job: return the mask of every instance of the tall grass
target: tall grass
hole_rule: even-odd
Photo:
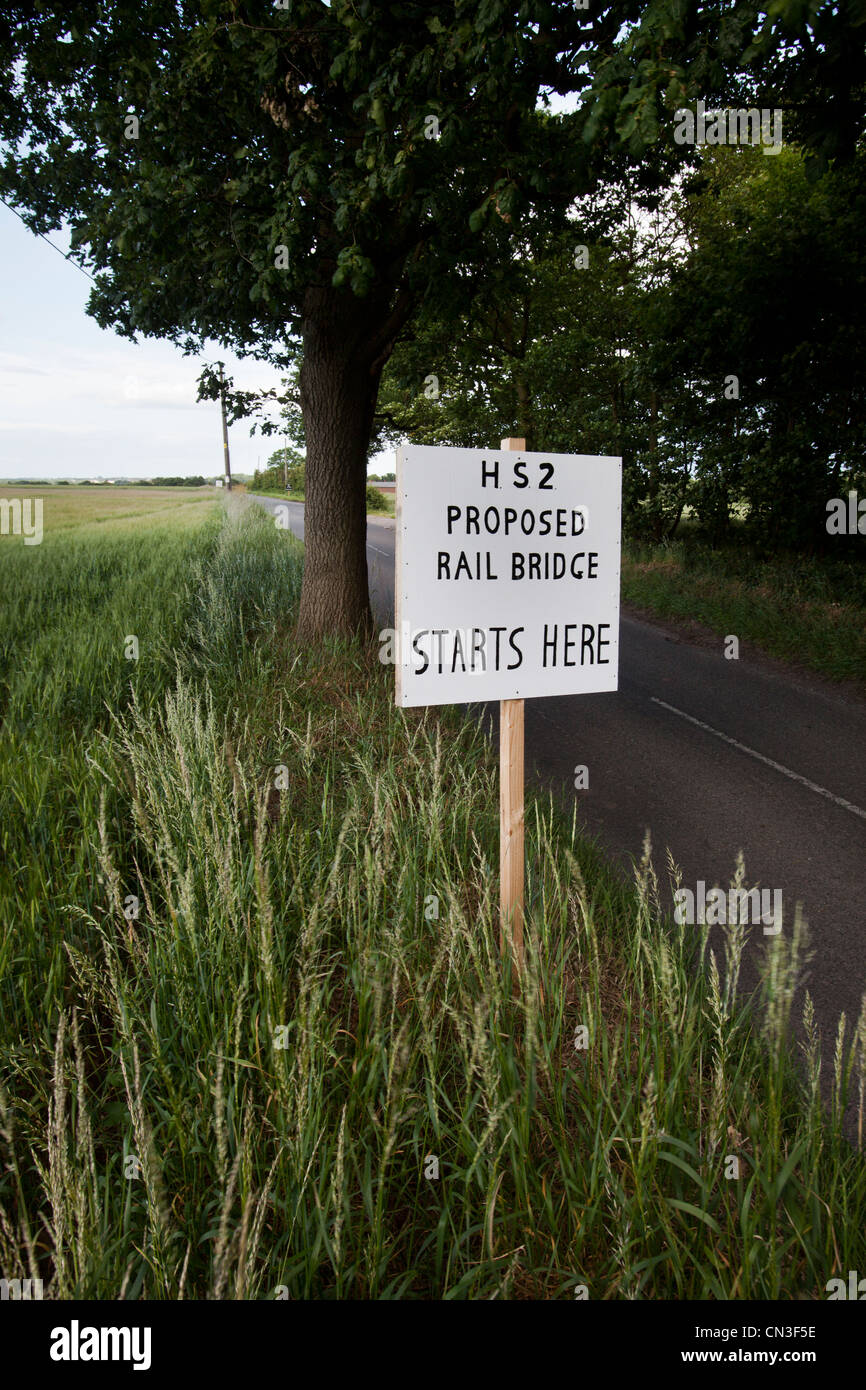
[[[866,1266],[866,1164],[840,1135],[850,1086],[863,1095],[866,1014],[838,1048],[835,1106],[821,1113],[818,1041],[809,1029],[804,1083],[788,1048],[791,999],[805,948],[803,931],[770,940],[759,1008],[749,1013],[736,994],[743,929],[731,927],[722,960],[695,931],[662,921],[649,849],[628,892],[549,800],[530,798],[527,825],[527,975],[517,1000],[498,952],[496,764],[481,732],[454,712],[399,711],[375,651],[333,642],[302,650],[291,637],[301,564],[298,549],[255,507],[194,541],[194,562],[176,597],[149,571],[141,579],[176,618],[159,676],[117,693],[62,776],[71,778],[35,843],[21,818],[9,829],[1,974],[4,1077],[0,1115],[0,1262],[7,1277],[42,1275],[52,1297],[249,1298],[573,1298],[584,1286],[590,1298],[822,1298],[829,1277]],[[77,657],[60,651],[52,681],[76,680]],[[36,718],[21,755],[36,763],[45,729]],[[23,776],[17,794],[25,816],[39,794]],[[48,650],[34,645],[27,660],[36,669]]]

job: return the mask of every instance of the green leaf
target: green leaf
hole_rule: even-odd
[[[691,1203],[679,1199],[665,1198],[666,1204],[676,1209],[681,1210],[699,1220],[716,1234],[722,1234],[719,1225],[710,1215]]]

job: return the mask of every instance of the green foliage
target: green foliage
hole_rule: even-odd
[[[366,487],[366,507],[367,511],[391,512],[392,508],[391,499],[369,483]]]
[[[287,490],[284,478],[284,471],[281,465],[260,470],[256,469],[249,485],[249,491],[270,493],[276,491],[286,492]]]
[[[303,494],[305,489],[305,462],[303,456],[289,446],[273,451],[264,470],[255,470],[250,487],[250,491],[272,492],[276,491]]]
[[[541,29],[533,6],[489,0],[480,14],[473,2],[378,6],[296,0],[291,12],[272,10],[267,25],[247,23],[211,2],[195,9],[161,0],[147,6],[82,0],[71,23],[64,13],[12,3],[0,43],[0,67],[8,92],[0,111],[0,130],[11,151],[0,172],[0,188],[26,207],[31,225],[42,230],[69,221],[75,251],[99,272],[89,307],[99,322],[130,336],[140,332],[200,344],[208,337],[288,366],[296,352],[312,286],[331,286],[370,299],[370,332],[387,351],[390,334],[421,299],[455,298],[454,272],[481,274],[540,195],[547,224],[561,218],[588,169],[578,118],[552,119],[535,110],[539,84],[575,86],[589,99],[589,72],[616,25],[614,4],[596,27],[587,27],[568,0],[545,4]],[[129,136],[127,114],[138,117],[137,135]],[[429,138],[431,117],[439,121],[438,138]]]
[[[305,458],[298,450],[288,445],[273,452],[268,461],[269,469],[277,468],[284,469],[288,488],[292,492],[303,493],[305,489]]]
[[[168,487],[172,486],[187,487],[198,487],[208,485],[209,480],[199,475],[187,477],[156,477],[152,479],[142,480],[136,484],[141,486]]]
[[[305,489],[305,466],[303,461],[292,464],[288,468],[287,473],[288,487],[290,491],[298,493],[304,493]]]
[[[388,367],[380,396],[380,437],[480,447],[509,434],[525,438],[528,448],[624,457],[625,520],[630,529],[673,530],[684,503],[689,475],[680,458],[663,456],[660,446],[662,403],[651,357],[657,331],[654,321],[654,278],[658,272],[658,251],[652,244],[639,248],[625,228],[626,192],[613,189],[605,210],[583,210],[575,226],[536,257],[529,250],[479,292],[458,323],[425,319],[398,349]],[[580,247],[586,248],[589,264],[584,268]]]
[[[660,314],[667,380],[686,373],[702,399],[702,413],[688,424],[695,479],[691,501],[711,535],[727,530],[733,504],[745,503],[749,531],[771,546],[814,547],[826,543],[826,500],[866,483],[863,463],[866,434],[866,161],[861,154],[850,166],[811,178],[801,153],[790,147],[771,159],[749,151],[708,156],[686,212],[692,245],[688,259],[674,271]],[[727,373],[738,377],[739,399],[725,400],[722,387]]]
[[[803,71],[834,61],[849,19],[823,23],[828,47],[808,46],[814,19],[808,7],[765,21],[760,44],[758,15],[744,0],[722,22],[711,7],[686,25],[676,0],[655,0],[626,14],[617,3],[594,3],[591,24],[571,1],[456,0],[388,5],[294,0],[291,11],[269,9],[268,24],[250,23],[218,4],[81,0],[72,11],[9,0],[0,41],[0,133],[6,145],[0,184],[35,230],[71,227],[73,254],[97,271],[88,311],[122,334],[167,336],[191,348],[211,339],[287,367],[298,358],[303,321],[315,317],[317,293],[328,286],[369,299],[365,350],[385,361],[401,328],[417,310],[451,311],[497,270],[512,237],[561,231],[574,196],[631,166],[636,187],[657,184],[671,164],[670,118],[675,104],[728,81],[735,93],[744,52],[766,67],[783,43]],[[550,90],[576,97],[573,114],[552,117],[536,107]],[[253,409],[255,393],[238,392],[232,405],[240,414]]]
[[[707,151],[693,178],[658,202],[654,215],[639,214],[639,231],[630,229],[612,188],[601,227],[582,213],[573,230],[536,256],[528,246],[482,288],[457,323],[426,315],[399,346],[386,372],[380,397],[379,438],[480,447],[511,433],[527,438],[527,448],[621,455],[624,461],[624,521],[631,534],[656,542],[674,533],[687,505],[696,513],[708,538],[722,540],[739,510],[763,545],[815,548],[826,543],[826,501],[852,488],[866,489],[863,460],[866,443],[866,162],[860,157],[815,179],[800,151],[789,148],[770,158],[750,149]],[[588,246],[589,266],[574,263],[578,244]]]

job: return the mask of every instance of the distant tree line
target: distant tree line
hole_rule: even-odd
[[[183,487],[194,487],[212,485],[213,481],[199,475],[190,477],[157,477],[146,480],[142,480],[137,485],[145,486],[166,487],[178,486]]]
[[[83,486],[89,486],[144,487],[148,486],[161,487],[202,487],[212,485],[214,480],[199,475],[188,477],[159,477],[148,479],[122,479],[99,481],[88,479],[82,480],[76,485]],[[58,485],[69,485],[69,480],[58,480]]]

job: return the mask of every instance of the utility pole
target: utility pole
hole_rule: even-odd
[[[225,389],[222,363],[219,364],[221,410],[224,454],[224,462],[225,484],[227,490],[231,490],[231,473],[225,402]]]

